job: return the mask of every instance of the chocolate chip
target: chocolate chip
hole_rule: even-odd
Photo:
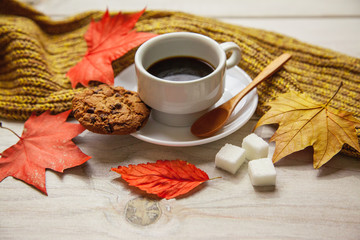
[[[116,103],[115,106],[116,109],[121,109],[122,107],[121,103]]]
[[[96,117],[95,116],[91,116],[90,119],[91,123],[95,123],[96,121]]]
[[[100,114],[100,116],[101,120],[105,121],[107,119],[108,115],[103,113],[104,114]]]
[[[105,126],[105,130],[110,133],[112,133],[114,130],[111,124],[109,124]]]
[[[94,113],[95,111],[95,109],[91,107],[92,108],[88,108],[87,111],[87,113]]]
[[[115,95],[113,96],[117,97],[121,97],[121,94],[119,93],[115,93]]]
[[[114,105],[110,105],[110,109],[114,110],[115,109],[121,109],[122,107],[121,103],[117,103]]]

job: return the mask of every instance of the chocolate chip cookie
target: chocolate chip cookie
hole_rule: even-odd
[[[73,112],[75,117],[84,127],[93,132],[104,134],[118,134],[123,135],[132,133],[138,130],[146,124],[151,110],[144,104],[136,92],[127,90],[121,87],[112,87],[105,84],[92,88],[88,88],[75,96],[72,101],[73,107]]]

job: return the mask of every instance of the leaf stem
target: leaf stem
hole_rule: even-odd
[[[218,179],[223,177],[220,176],[218,177],[217,177],[209,179],[209,181],[212,180]]]
[[[333,99],[337,94],[343,85],[343,82],[340,82],[340,84],[338,88],[332,97],[329,99],[325,105],[325,108],[330,102],[330,101],[334,100]]]
[[[22,138],[15,132],[11,129],[6,127],[2,126],[2,122],[0,122],[0,128],[6,129],[7,130],[11,132],[15,135],[20,139]]]

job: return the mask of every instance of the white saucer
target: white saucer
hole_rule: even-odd
[[[224,127],[213,136],[208,138],[201,139],[191,134],[190,127],[173,127],[162,124],[154,120],[151,115],[146,125],[142,129],[131,135],[141,140],[155,144],[167,146],[192,146],[199,145],[215,141],[227,136],[239,129],[251,118],[256,109],[258,101],[258,97],[255,89],[242,99],[234,111],[232,115]],[[225,91],[223,97],[216,103],[214,107],[218,106],[232,97],[242,90],[245,86],[249,84],[252,80],[243,70],[237,67],[230,68],[232,69],[227,70],[225,82]],[[120,73],[115,79],[114,85],[123,87],[130,90],[137,91],[137,83],[135,69],[134,65],[131,65]]]

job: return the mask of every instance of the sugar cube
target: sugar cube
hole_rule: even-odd
[[[268,157],[268,153],[269,145],[265,140],[258,136],[254,133],[252,133],[244,138],[242,144],[242,148],[244,148],[246,152],[246,157],[249,161],[250,160]]]
[[[276,173],[275,168],[271,159],[269,158],[263,158],[259,159],[253,160],[248,163],[248,172],[251,182],[253,186],[264,186],[275,185],[276,179]]]
[[[219,151],[216,155],[215,160],[215,164],[216,166],[233,174],[235,174],[245,160],[245,151],[243,148],[230,144],[225,144]]]

